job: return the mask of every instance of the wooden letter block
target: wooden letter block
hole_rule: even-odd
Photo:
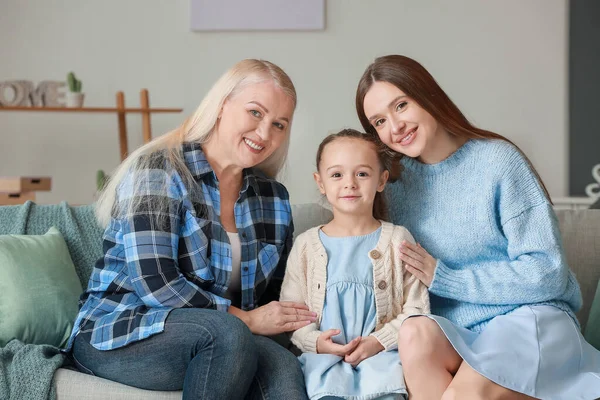
[[[36,107],[40,107],[44,106],[44,94],[45,86],[44,82],[41,82],[36,89],[31,81],[31,87],[30,85],[28,95],[30,102],[31,106]]]
[[[49,107],[64,107],[65,105],[63,101],[64,97],[64,92],[60,92],[59,89],[66,86],[66,82],[56,81],[44,81],[39,84],[43,86],[43,96],[44,106]]]
[[[3,82],[0,82],[0,106],[26,106],[28,99],[28,86],[33,84],[29,81],[7,81]],[[7,91],[13,91],[12,99],[7,98]]]
[[[66,85],[66,82],[58,81],[41,81],[36,88],[32,81],[19,80],[17,81],[10,81],[0,82],[0,107],[27,106],[30,104],[34,107],[64,107],[64,93],[58,90]],[[7,93],[12,91],[12,97]]]

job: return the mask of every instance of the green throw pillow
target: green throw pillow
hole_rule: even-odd
[[[57,347],[65,347],[78,311],[78,299],[82,289],[66,244],[61,234],[55,227],[51,227],[45,235],[0,235],[0,347],[4,347],[11,339],[17,339],[25,343],[53,345]]]

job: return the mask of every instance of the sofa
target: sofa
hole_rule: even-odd
[[[0,235],[13,234],[42,235],[54,225],[62,234],[65,240],[82,287],[86,286],[94,262],[102,253],[101,236],[103,230],[94,223],[92,206],[70,206],[64,202],[57,205],[39,205],[29,202],[20,206],[8,206],[0,207]],[[600,276],[600,210],[558,210],[557,215],[569,264],[580,282],[585,305],[577,315],[587,339],[598,348],[600,343],[600,295],[594,300]],[[166,392],[142,390],[81,373],[66,363],[55,371],[53,383],[57,400],[114,399],[140,400],[165,399],[181,399],[181,392]],[[331,217],[331,212],[317,204],[299,204],[292,207],[296,235],[311,227],[328,221]]]

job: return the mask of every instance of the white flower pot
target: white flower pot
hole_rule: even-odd
[[[67,92],[65,93],[66,101],[66,106],[70,108],[79,108],[83,107],[84,98],[85,94],[83,93]]]

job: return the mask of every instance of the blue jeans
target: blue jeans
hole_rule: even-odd
[[[165,327],[163,332],[121,348],[107,351],[96,350],[80,333],[74,341],[72,356],[77,367],[83,372],[142,389],[168,391],[183,390],[183,399],[307,399],[303,375],[298,361],[293,354],[269,338],[252,334],[242,321],[227,313],[213,310],[188,308],[172,310],[165,322]]]

